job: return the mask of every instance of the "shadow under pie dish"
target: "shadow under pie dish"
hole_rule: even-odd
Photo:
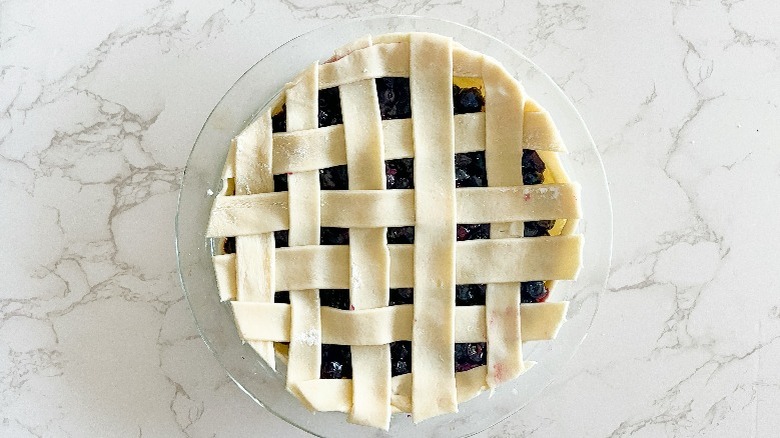
[[[565,318],[568,303],[545,301],[556,280],[573,280],[579,271],[582,239],[575,231],[580,214],[578,185],[569,181],[557,155],[566,150],[549,115],[524,93],[521,85],[494,60],[436,34],[412,33],[364,37],[341,49],[328,62],[312,65],[286,86],[276,102],[233,140],[223,172],[223,187],[215,199],[206,235],[220,243],[213,259],[221,299],[230,301],[241,337],[273,368],[279,359],[287,364],[287,388],[312,410],[346,412],[350,422],[387,429],[393,412],[411,412],[415,422],[456,411],[458,404],[521,375],[534,364],[523,360],[522,342],[553,339]]]

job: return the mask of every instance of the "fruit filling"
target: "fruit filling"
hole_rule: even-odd
[[[382,120],[411,118],[409,78],[384,77],[375,80]],[[455,154],[455,187],[484,187],[488,185],[484,151]],[[457,77],[453,86],[453,114],[464,114],[484,111],[485,102],[481,82]],[[351,378],[352,372],[350,346],[322,344],[321,379]],[[386,189],[414,189],[413,157],[385,161]],[[338,88],[320,89],[318,103],[318,121],[320,127],[342,124],[342,116]],[[455,372],[461,372],[486,364],[487,343],[456,343],[455,348]],[[527,185],[543,184],[546,177],[546,165],[536,151],[524,149],[521,162],[523,183]],[[411,373],[411,341],[398,341],[390,344],[392,376]],[[319,170],[321,190],[348,190],[348,168],[343,165]],[[487,284],[465,284],[456,286],[456,306],[485,305]],[[537,303],[547,300],[549,290],[544,280],[521,282],[521,302],[526,303]],[[345,289],[324,289],[319,292],[321,305],[344,310],[350,309],[349,291]],[[490,224],[457,224],[456,236],[458,241],[490,238]],[[322,227],[321,245],[349,245],[349,229]],[[524,222],[524,237],[548,236],[556,225],[555,219]],[[387,244],[414,244],[414,226],[387,228]],[[390,288],[389,305],[413,304],[414,292],[412,288]],[[285,106],[272,116],[272,132],[286,132]],[[287,175],[274,175],[274,191],[288,191]],[[288,246],[289,231],[276,231],[276,248]],[[235,238],[227,238],[222,247],[225,253],[235,253]],[[289,303],[289,292],[283,291],[275,293],[275,303]]]

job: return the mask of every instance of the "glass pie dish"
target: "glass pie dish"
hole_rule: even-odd
[[[413,17],[394,16],[369,18],[327,26],[300,36],[281,46],[247,71],[222,98],[204,125],[190,155],[183,180],[176,223],[177,254],[182,283],[201,336],[234,381],[257,402],[292,425],[320,436],[396,436],[412,434],[431,436],[465,436],[481,431],[516,412],[551,383],[585,337],[598,305],[598,298],[607,276],[611,254],[611,209],[606,180],[598,153],[583,122],[572,105],[552,80],[530,61],[505,44],[473,29],[443,21]],[[229,304],[220,302],[211,260],[214,249],[204,234],[214,194],[220,191],[221,170],[231,139],[267,108],[284,84],[314,60],[327,60],[332,50],[364,35],[403,31],[425,31],[452,37],[455,41],[497,59],[551,115],[569,152],[561,158],[571,178],[581,184],[583,218],[578,225],[585,240],[582,269],[577,281],[560,283],[552,292],[551,299],[570,301],[568,320],[554,341],[542,343],[529,342],[523,346],[527,359],[538,362],[526,375],[499,388],[493,395],[483,394],[462,405],[458,413],[434,418],[416,426],[406,414],[395,415],[388,433],[346,423],[344,413],[310,413],[286,390],[283,372],[272,371],[248,345],[243,344],[237,333]]]

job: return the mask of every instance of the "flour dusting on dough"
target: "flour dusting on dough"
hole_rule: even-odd
[[[295,342],[301,343],[305,344],[309,346],[313,346],[320,342],[320,332],[315,329],[311,329],[308,331],[297,334],[295,338]]]

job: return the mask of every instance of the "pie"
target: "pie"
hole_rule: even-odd
[[[240,337],[252,346],[267,365],[275,369],[279,360],[286,364],[286,386],[308,409],[347,412],[349,422],[388,429],[393,412],[410,412],[415,422],[458,410],[458,404],[523,374],[534,364],[523,359],[522,342],[553,340],[565,319],[568,303],[546,301],[557,280],[574,280],[580,268],[582,237],[574,232],[580,215],[579,186],[569,181],[558,156],[566,149],[548,113],[526,95],[521,86],[497,61],[434,33],[407,33],[364,37],[339,50],[325,63],[314,63],[286,86],[275,102],[232,141],[205,235],[215,242],[213,260],[220,297],[230,303]]]

